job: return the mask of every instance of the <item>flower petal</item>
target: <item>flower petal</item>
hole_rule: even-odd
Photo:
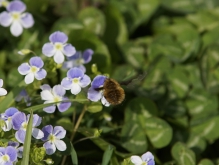
[[[10,30],[12,34],[13,35],[17,37],[17,36],[21,35],[23,31],[23,27],[21,26],[20,22],[16,21],[14,21],[11,26],[10,29]]]
[[[9,156],[11,162],[12,160],[12,162],[15,161],[17,158],[17,152],[15,148],[11,146],[8,146],[7,148],[6,146],[5,153],[6,154]]]
[[[68,78],[67,77],[65,78],[61,81],[61,85],[65,88],[64,89],[68,90],[72,88],[72,81]]]
[[[51,43],[47,43],[45,44],[44,44],[42,49],[42,53],[48,57],[50,57],[54,55],[56,51],[56,50],[53,44]]]
[[[28,28],[32,27],[34,23],[34,18],[33,20],[32,14],[28,13],[23,13],[21,19],[21,23],[24,28]]]
[[[58,110],[61,112],[63,112],[67,110],[67,108],[68,110],[71,105],[71,102],[62,102],[58,104],[57,103]]]
[[[15,113],[12,117],[13,128],[16,130],[19,130],[23,122],[26,122],[26,115],[22,112],[19,112]]]
[[[54,143],[55,143],[55,145],[59,151],[65,151],[67,147],[65,143],[64,142],[64,141],[56,139]]]
[[[47,74],[46,70],[45,69],[41,69],[35,74],[35,78],[38,80],[41,80],[45,78]]]
[[[23,152],[23,146],[22,146],[18,148],[17,149],[17,156],[18,158],[22,158]]]
[[[34,80],[34,74],[32,73],[28,73],[25,77],[25,83],[28,84],[32,83]]]
[[[74,48],[71,44],[68,44],[64,46],[63,51],[64,54],[69,57],[74,55],[76,52],[75,46]]]
[[[44,126],[42,129],[42,130],[44,134],[44,137],[40,140],[44,141],[48,140],[49,135],[53,132],[53,128],[52,125],[46,125],[48,126]]]
[[[15,138],[19,141],[17,142],[24,143],[26,134],[26,131],[19,129],[21,130],[18,130],[15,134]]]
[[[39,129],[37,128],[33,128],[32,132],[32,136],[36,139],[40,139],[44,137],[44,133]]]
[[[25,75],[29,73],[30,71],[30,65],[28,63],[24,63],[22,64],[18,67],[18,71],[21,75]]]
[[[66,134],[66,130],[61,126],[55,126],[53,132],[53,134],[57,137],[55,138],[62,139],[64,138]]]
[[[49,40],[54,43],[58,42],[63,43],[63,44],[67,42],[68,38],[66,34],[62,32],[58,31],[53,33],[49,36]]]
[[[141,157],[144,162],[150,162],[150,164],[148,165],[153,165],[154,161],[154,157],[151,152],[147,152],[141,156]]]
[[[138,156],[131,156],[131,162],[135,164],[136,165],[141,165],[143,163],[142,159]]]
[[[111,105],[110,104],[105,98],[106,97],[102,97],[101,101],[103,105],[107,107]]]
[[[53,101],[54,99],[54,95],[50,92],[52,91],[47,90],[43,90],[40,94],[41,94],[42,101],[43,100]]]
[[[83,56],[84,62],[85,64],[91,61],[93,53],[94,53],[92,49],[87,49],[83,52]]]
[[[66,58],[69,60],[73,60],[74,61],[80,58],[81,58],[81,51],[76,51],[75,54],[74,54],[71,56]]]
[[[56,108],[56,107],[57,106],[54,105],[50,106],[43,108],[43,112],[44,111],[48,113],[54,113]]]
[[[40,125],[42,121],[42,117],[41,117],[36,114],[34,114],[33,117],[33,123],[32,123],[34,128],[35,127],[36,127]],[[27,117],[29,121],[29,117],[30,115],[27,116]]]
[[[54,56],[54,61],[58,64],[60,64],[64,62],[64,56],[62,52],[60,51],[56,51],[55,55]]]
[[[71,68],[67,73],[67,77],[69,78],[73,78],[71,79],[76,78],[77,78],[81,77],[81,79],[84,75],[83,71],[78,68],[74,67],[75,68]]]
[[[82,79],[80,81],[80,86],[84,88],[85,87],[89,85],[91,81],[90,77],[86,75],[84,75]]]
[[[0,96],[3,96],[7,94],[7,92],[4,88],[0,88]]]
[[[101,91],[98,91],[91,87],[88,89],[88,99],[92,101],[96,102],[102,98],[102,96]]]
[[[45,90],[51,90],[51,89],[50,85],[46,84],[43,85],[42,86],[41,84],[40,89]]]
[[[107,76],[99,75],[97,76],[93,79],[93,80],[91,84],[91,86],[95,89],[102,87],[105,81],[106,77]]]
[[[64,96],[66,92],[64,88],[62,87],[64,86],[59,85],[55,85],[53,88],[53,93],[54,93],[59,96]]]
[[[72,84],[71,93],[75,95],[77,95],[81,90],[81,88],[79,84],[73,83]]]
[[[4,125],[2,127],[3,131],[6,132],[11,130],[12,126],[12,121],[10,120],[6,120]],[[9,119],[11,118],[10,116]]]
[[[33,66],[34,66],[38,68],[42,68],[44,64],[44,63],[40,57],[32,57],[29,61],[30,65]]]
[[[14,141],[9,141],[8,144],[8,146],[13,146],[11,147],[17,148],[19,145],[19,143]]]
[[[0,24],[5,27],[9,27],[7,26],[11,25],[12,21],[12,17],[11,17],[10,13],[9,13],[5,11],[1,13],[0,16]]]
[[[26,6],[22,1],[16,0],[17,1],[13,1],[10,3],[9,4],[7,7],[7,10],[11,12],[17,12],[21,13],[25,11],[26,10]]]
[[[17,111],[18,113],[18,109],[13,107],[8,108],[5,112],[5,116],[6,114],[8,117],[11,116],[9,117],[13,116]]]
[[[43,146],[46,150],[46,153],[49,155],[53,155],[51,154],[55,153],[56,149],[55,144],[48,141],[49,142],[44,143]]]
[[[0,79],[0,87],[4,86],[3,85],[3,81],[4,80]]]

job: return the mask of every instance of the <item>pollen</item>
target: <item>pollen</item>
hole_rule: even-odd
[[[51,134],[48,139],[50,140],[48,141],[54,142],[56,138],[55,136]]]
[[[8,155],[4,155],[3,157],[2,155],[2,159],[4,162],[8,162],[10,159]]]
[[[39,69],[37,67],[33,66],[31,68],[31,72],[34,73],[36,73]]]
[[[57,43],[56,42],[55,47],[57,50],[62,50],[63,49],[63,45],[61,43]]]
[[[16,20],[20,20],[20,14],[18,13],[13,13],[12,16],[13,19]]]
[[[58,102],[61,101],[60,97],[55,96],[54,98],[54,102]]]
[[[79,83],[79,79],[78,78],[74,78],[72,81],[72,83]]]
[[[27,123],[25,121],[22,125],[22,126],[25,131],[27,127]]]

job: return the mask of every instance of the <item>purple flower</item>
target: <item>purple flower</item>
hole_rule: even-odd
[[[8,142],[8,146],[10,146],[14,147],[17,151],[17,156],[18,158],[22,158],[23,152],[23,146],[18,147],[19,145],[19,143],[18,142],[10,141]]]
[[[141,156],[142,157],[136,156],[131,156],[131,162],[135,165],[140,165],[144,164],[149,165],[155,165],[154,158],[154,157],[151,152],[146,152],[146,153]]]
[[[12,120],[13,125],[13,129],[17,130],[15,134],[16,139],[21,143],[24,143],[26,133],[26,129],[28,124],[30,114],[26,116],[25,113],[21,112],[17,112],[17,113],[13,115]],[[42,118],[40,117],[36,114],[34,114],[33,117],[33,121],[32,136],[37,139],[41,139],[44,135],[42,131],[39,129],[34,127],[40,126]]]
[[[18,68],[18,72],[22,75],[26,75],[25,78],[25,83],[28,84],[32,83],[34,80],[34,76],[37,80],[41,80],[45,78],[47,74],[46,70],[42,68],[44,64],[44,63],[40,57],[32,57],[29,62],[31,64],[25,63],[21,64]]]
[[[15,97],[15,101],[20,102],[23,98],[24,100],[25,101],[27,106],[30,106],[31,105],[31,101],[30,103],[31,99],[26,90],[24,88],[19,94],[19,95]]]
[[[47,84],[43,85],[41,87],[42,90],[41,95],[42,100],[47,100],[43,103],[45,104],[48,103],[59,102],[57,105],[59,111],[62,112],[66,111],[71,105],[71,102],[60,102],[62,101],[68,100],[68,98],[64,96],[66,92],[64,88],[60,85],[55,85],[51,90],[51,87]],[[43,110],[48,113],[53,113],[55,110],[56,107],[54,103],[54,105],[44,108]]]
[[[7,0],[0,0],[0,7],[3,6],[3,7],[7,7],[9,3]]]
[[[48,43],[44,44],[42,50],[43,54],[47,56],[47,57],[51,57],[54,56],[54,61],[59,64],[63,63],[64,61],[64,56],[65,54],[68,58],[69,57],[75,54],[76,51],[74,47],[70,44],[68,44],[66,43],[68,39],[67,35],[65,33],[59,31],[52,33],[49,38],[50,42],[51,43]]]
[[[22,34],[23,30],[23,28],[29,28],[33,26],[34,22],[32,15],[29,13],[22,13],[26,10],[26,6],[22,1],[16,0],[14,1],[13,1],[8,5],[7,6],[7,11],[2,12],[0,15],[0,24],[5,27],[6,27],[10,26],[10,30],[12,34],[13,35],[17,37],[18,36]]]
[[[17,152],[15,148],[11,146],[6,146],[8,147],[3,148],[5,147],[0,147],[0,165],[13,165],[13,162],[17,160]]]
[[[67,90],[71,90],[71,93],[75,95],[79,93],[81,90],[81,88],[83,88],[89,85],[91,81],[89,76],[88,78],[88,76],[84,74],[82,70],[75,67],[75,68],[70,69],[67,73],[67,77],[66,77],[62,80],[61,85]]]
[[[102,104],[106,106],[110,106],[110,104],[105,98],[103,95],[103,90],[105,90],[100,88],[102,88],[107,77],[102,75],[97,75],[99,76],[96,76],[93,80],[91,84],[91,86],[88,90],[88,99],[92,101],[96,102],[100,100],[101,100]]]
[[[73,56],[69,57],[68,56],[68,60],[69,61],[65,62],[64,61],[63,68],[69,69],[75,67],[76,67],[80,68],[85,74],[86,70],[86,69],[83,64],[86,64],[90,62],[92,58],[93,52],[94,54],[93,50],[89,49],[86,49],[83,53],[79,51],[74,54]]]
[[[48,125],[44,127],[43,126],[42,130],[44,134],[44,137],[40,140],[44,141],[48,141],[43,144],[45,145],[43,145],[46,150],[46,152],[48,155],[52,155],[56,150],[56,147],[59,151],[63,151],[66,150],[66,145],[63,140],[59,140],[64,138],[66,134],[66,130],[63,127],[59,126],[55,126],[53,130],[53,128],[52,125]]]
[[[5,123],[2,127],[3,130],[6,131],[10,131],[12,127],[12,116],[17,112],[19,111],[15,108],[13,107],[8,108],[5,112],[6,113],[1,114],[1,120],[2,118],[5,122]]]
[[[0,79],[0,96],[3,96],[7,94],[7,92],[3,87],[2,89],[3,84],[3,80],[1,79]]]

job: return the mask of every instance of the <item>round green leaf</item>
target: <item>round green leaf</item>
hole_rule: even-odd
[[[197,164],[200,165],[214,165],[214,164],[211,160],[207,159],[203,159]]]

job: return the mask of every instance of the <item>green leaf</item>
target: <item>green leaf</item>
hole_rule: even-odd
[[[13,87],[20,83],[23,79],[23,76],[21,76],[17,69],[18,68],[14,69],[16,68],[12,69],[11,69],[8,74],[7,81],[6,79],[6,84],[11,87]]]
[[[101,103],[99,102],[93,102],[87,106],[87,111],[89,111],[91,113],[96,113],[102,111],[103,107]]]
[[[108,146],[107,150],[105,150],[102,160],[102,161],[101,165],[108,165],[111,159],[113,152],[114,148],[113,148],[110,146]]]
[[[150,141],[155,148],[161,148],[167,146],[170,142],[171,141],[173,132],[172,129],[169,124],[165,121],[159,118],[153,117],[146,119],[144,125],[145,131],[147,135],[148,136]]]
[[[197,164],[200,165],[214,165],[214,164],[211,160],[207,159],[203,159]]]
[[[181,143],[182,142],[178,142],[176,143],[175,143],[171,150],[171,153],[173,157],[177,162],[180,165],[195,165],[196,163],[195,156],[194,152],[186,147],[185,144]]]
[[[74,165],[78,165],[78,161],[77,154],[71,142],[71,154],[72,164]]]
[[[24,165],[29,165],[29,157],[31,141],[32,133],[33,117],[33,113],[31,110],[30,116],[27,127],[26,132],[24,144],[23,155],[21,164]]]

